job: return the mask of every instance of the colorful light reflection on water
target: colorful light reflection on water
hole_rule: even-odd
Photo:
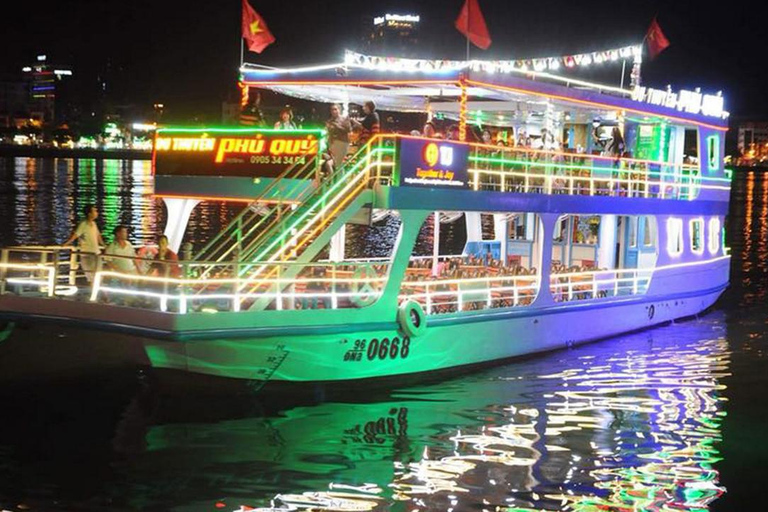
[[[764,306],[768,291],[768,177],[754,173],[736,180],[738,197],[728,231],[734,254],[733,286],[719,311],[694,320],[520,362],[466,377],[380,395],[357,394],[355,402],[327,401],[304,406],[285,405],[263,412],[256,403],[221,404],[219,400],[199,399],[186,406],[142,388],[121,402],[114,388],[108,388],[101,404],[79,388],[64,388],[53,400],[50,389],[35,389],[3,396],[4,411],[15,411],[0,421],[0,508],[30,507],[43,510],[163,509],[204,511],[249,506],[264,510],[615,510],[699,511],[727,500],[726,487],[737,486],[739,460],[720,460],[723,445],[740,441],[723,437],[733,404],[755,402],[745,382],[765,384],[764,362],[768,335]],[[0,159],[0,211],[7,220],[0,229],[2,243],[51,243],[66,236],[83,205],[95,201],[102,209],[102,231],[119,222],[131,224],[136,241],[151,240],[163,220],[162,206],[152,198],[147,165],[143,162]],[[211,236],[233,213],[228,208],[206,205],[192,217],[191,236],[196,240]],[[751,403],[739,412],[754,413]],[[743,426],[735,435],[751,435]],[[717,473],[730,462],[730,473]],[[46,401],[44,408],[28,396]],[[729,376],[738,361],[739,374]]]
[[[432,404],[448,403],[463,426],[450,430],[451,421],[432,426],[438,432],[419,440],[424,450],[415,461],[393,460],[391,481],[351,482],[336,479],[327,490],[277,495],[269,507],[256,508],[260,511],[293,510],[386,510],[399,501],[408,504],[402,510],[625,510],[688,511],[701,510],[724,492],[714,465],[719,459],[720,425],[725,414],[722,379],[728,372],[729,348],[715,317],[636,335],[622,343],[611,343],[608,352],[588,346],[527,366],[514,365],[476,378],[453,382],[446,391],[439,386],[406,391],[402,397],[418,398]],[[395,410],[406,410],[410,430],[420,413],[425,403],[389,404]],[[378,437],[398,439],[397,429],[380,426]],[[553,371],[537,375],[517,374],[549,367]],[[474,401],[478,406],[486,399],[493,402],[478,408],[462,409]],[[436,410],[430,419],[443,420]],[[497,400],[507,393],[511,401]]]

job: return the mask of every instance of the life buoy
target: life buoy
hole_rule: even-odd
[[[405,300],[400,306],[398,310],[397,317],[398,322],[403,332],[410,337],[417,337],[421,335],[425,332],[427,327],[426,322],[426,316],[422,307],[418,302],[411,300]]]
[[[378,299],[380,294],[369,280],[376,277],[376,272],[372,267],[365,265],[361,265],[353,272],[353,280],[350,287],[352,294],[350,298],[351,302],[357,307],[366,307],[371,305]]]

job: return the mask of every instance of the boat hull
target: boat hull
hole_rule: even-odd
[[[323,382],[334,383],[390,379],[485,365],[522,356],[565,348],[661,324],[700,313],[712,306],[725,288],[719,287],[711,290],[660,298],[646,297],[623,300],[595,300],[519,310],[496,311],[450,317],[429,319],[427,331],[419,337],[406,337],[394,324],[392,329],[360,330],[355,332],[262,337],[258,338],[210,339],[179,342],[175,341],[149,340],[145,342],[146,356],[153,368],[265,383],[276,384]]]

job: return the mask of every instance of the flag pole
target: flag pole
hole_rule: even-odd
[[[470,43],[469,32],[471,24],[470,22],[471,14],[471,5],[467,4],[467,19],[465,36],[466,40],[466,60],[469,64],[470,56]]]
[[[621,80],[620,84],[620,88],[624,89],[623,88],[624,81],[625,75],[625,71],[626,59],[623,59],[622,62]]]

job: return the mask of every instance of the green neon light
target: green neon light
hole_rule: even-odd
[[[525,166],[561,169],[599,171],[606,171],[628,173],[643,173],[651,175],[658,175],[667,174],[660,171],[636,169],[626,169],[610,167],[596,167],[585,165],[575,165],[552,163],[523,160],[509,160],[501,158],[493,158],[474,156],[470,156],[468,160],[476,162],[481,162],[507,164],[513,164]],[[730,179],[720,178],[698,177],[698,170],[694,170],[697,179],[712,181],[724,181],[730,183]],[[676,164],[655,164],[672,167]],[[477,169],[477,171],[491,171],[494,169]],[[577,175],[572,177],[579,178]]]
[[[269,133],[292,134],[300,133],[301,134],[312,133],[321,134],[324,138],[325,130],[321,128],[306,128],[290,130],[285,130],[270,128],[242,128],[236,127],[228,128],[224,127],[202,128],[170,127],[160,128],[156,132],[197,133]]]
[[[371,158],[374,154],[380,154],[384,153],[395,154],[394,148],[385,148],[379,147],[370,151],[365,158],[360,160],[332,184],[325,193],[316,200],[309,206],[305,210],[292,225],[282,230],[274,241],[257,255],[255,259],[257,261],[263,258],[264,255],[270,251],[299,225],[320,202],[322,202],[342,184],[346,184],[350,175],[354,174],[362,165],[372,165]]]

